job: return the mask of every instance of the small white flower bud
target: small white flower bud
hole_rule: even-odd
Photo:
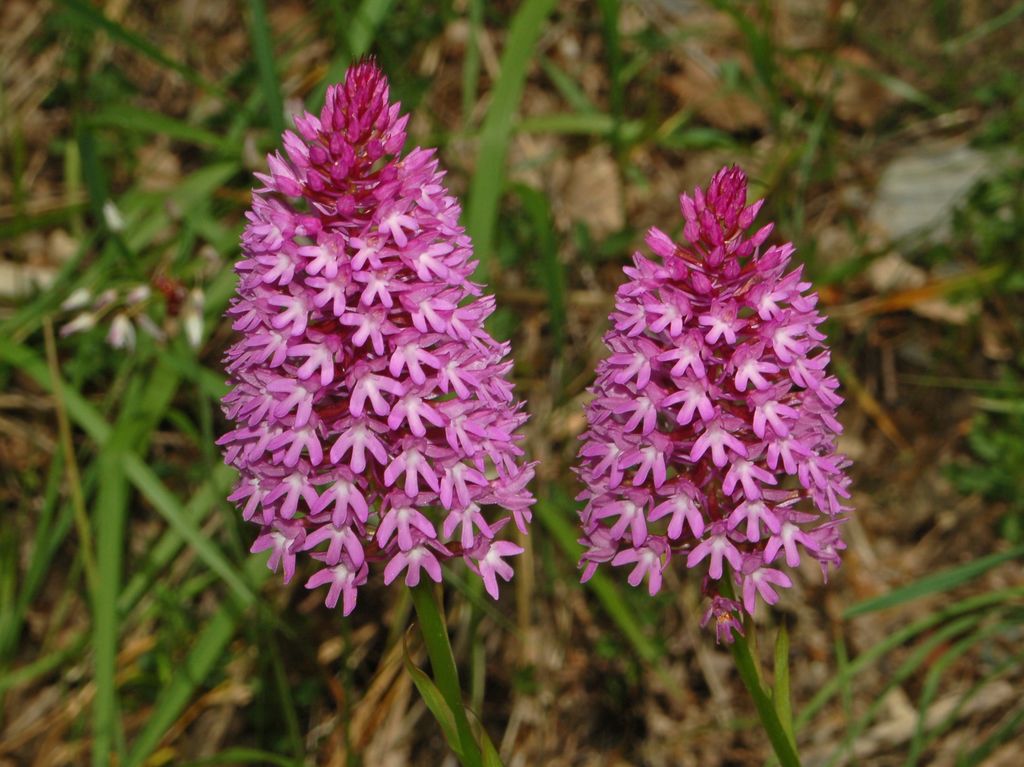
[[[73,319],[61,328],[60,333],[61,337],[88,330],[94,327],[97,319],[96,315],[90,312],[85,312],[78,315]]]
[[[98,312],[104,309],[114,303],[119,295],[114,288],[109,288],[98,295],[93,303],[93,309]]]
[[[165,341],[166,335],[162,329],[146,314],[141,314],[136,317],[136,322],[139,328],[148,335],[157,341]]]
[[[183,328],[189,345],[197,350],[201,345],[203,329],[203,310],[205,297],[201,288],[194,288],[189,294],[182,314]]]
[[[102,210],[104,219],[107,226],[113,233],[119,233],[123,231],[125,227],[125,221],[120,211],[116,205],[112,200],[108,199],[103,204]]]
[[[106,340],[113,348],[135,350],[136,334],[135,328],[130,319],[124,313],[118,313],[113,319]]]
[[[61,308],[66,311],[70,311],[81,308],[88,304],[92,297],[91,291],[87,288],[83,287],[79,287],[72,292],[61,304]]]
[[[141,283],[130,290],[126,293],[125,298],[126,303],[133,306],[145,301],[151,296],[151,290],[149,284]]]

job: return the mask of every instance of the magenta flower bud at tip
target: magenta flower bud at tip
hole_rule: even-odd
[[[598,365],[576,470],[582,482],[583,578],[588,579],[600,566],[629,567],[627,581],[634,587],[645,581],[652,595],[661,588],[665,568],[674,557],[703,574],[703,590],[710,604],[702,625],[713,624],[718,641],[729,643],[741,629],[740,612],[754,613],[758,600],[772,605],[792,582],[785,569],[797,567],[805,556],[818,562],[826,578],[845,546],[840,535],[849,497],[848,460],[836,453],[838,380],[827,373],[829,356],[810,284],[801,280],[802,268],[790,268],[791,244],[761,248],[773,229],[770,223],[749,234],[762,201],[747,205],[747,178],[739,168],[720,169],[707,188],[679,198],[687,244],[675,244],[659,229],[650,229],[645,241],[662,263],[636,255],[618,292],[605,342],[611,352]]]
[[[507,345],[494,341],[483,325],[496,306],[473,282],[472,244],[459,223],[460,204],[446,191],[434,152],[415,149],[402,155],[407,119],[389,99],[388,81],[372,59],[350,68],[342,84],[329,87],[322,112],[295,116],[296,131],[283,135],[284,152],[268,155],[268,173],[260,173],[242,242],[238,289],[226,316],[240,336],[225,356],[231,389],[221,402],[232,429],[217,442],[241,477],[229,498],[260,531],[251,550],[270,552],[268,566],[290,580],[303,558],[318,568],[304,581],[307,589],[329,586],[324,601],[348,614],[355,608],[359,590],[374,573],[413,586],[425,579],[440,582],[443,562],[461,556],[495,599],[500,581],[512,578],[510,559],[523,549],[496,536],[510,520],[525,533],[533,500],[527,487],[535,472],[519,445],[526,416],[514,399]]]

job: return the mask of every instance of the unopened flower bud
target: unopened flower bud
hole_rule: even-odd
[[[96,315],[90,312],[86,312],[78,315],[60,328],[60,336],[66,336],[92,329],[96,324],[97,319]]]
[[[136,333],[135,328],[131,320],[123,313],[118,313],[112,320],[106,339],[112,347],[120,349],[134,350],[136,339]]]
[[[186,339],[189,344],[193,349],[197,349],[201,346],[203,330],[203,313],[205,298],[202,288],[194,288],[188,295],[182,314],[182,324]]]
[[[72,311],[86,306],[92,298],[92,292],[87,288],[83,287],[79,287],[72,292],[61,304],[61,309],[68,311]]]
[[[125,295],[125,301],[127,305],[134,306],[144,302],[151,296],[151,289],[149,285],[144,283],[140,283],[129,290]]]
[[[112,200],[108,199],[103,203],[102,210],[105,223],[108,228],[111,232],[118,233],[122,232],[125,227],[125,221],[118,207]]]

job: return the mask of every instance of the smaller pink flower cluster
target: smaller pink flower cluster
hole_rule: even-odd
[[[711,601],[704,623],[714,620],[719,639],[731,639],[740,605],[721,584],[726,577],[735,581],[743,609],[753,615],[758,597],[774,605],[778,589],[793,585],[780,563],[796,568],[805,554],[820,563],[824,575],[840,561],[840,528],[848,495],[847,460],[836,453],[838,380],[826,372],[830,356],[818,327],[824,319],[815,309],[818,300],[798,268],[787,272],[793,245],[762,247],[773,227],[769,224],[747,236],[762,202],[746,205],[747,179],[738,168],[722,168],[704,191],[680,197],[687,246],[676,245],[664,232],[652,228],[646,241],[661,263],[636,255],[618,295],[605,341],[611,353],[598,367],[578,471],[583,483],[584,582],[601,563],[633,568],[627,580],[636,587],[646,577],[651,595],[660,589],[665,568],[674,556],[706,574],[704,589]]]
[[[407,118],[389,100],[388,81],[372,61],[350,68],[343,85],[330,87],[322,114],[296,117],[297,132],[284,134],[286,157],[271,155],[242,240],[238,293],[228,313],[242,337],[226,354],[232,389],[222,404],[236,427],[221,439],[227,461],[242,475],[230,499],[242,505],[244,517],[262,528],[252,551],[271,549],[270,566],[291,579],[301,552],[319,563],[306,588],[328,585],[327,604],[350,614],[373,563],[382,563],[385,584],[404,574],[406,585],[415,586],[423,575],[440,582],[442,561],[461,556],[497,599],[499,577],[509,580],[513,569],[505,560],[523,548],[497,538],[510,519],[525,533],[530,518],[532,465],[522,463],[518,432],[526,417],[513,397],[507,344],[497,343],[483,327],[495,304],[472,281],[472,243],[458,223],[460,205],[446,190],[433,151],[417,148],[402,156]]]

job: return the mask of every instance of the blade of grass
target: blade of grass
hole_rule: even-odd
[[[638,619],[625,601],[613,582],[598,571],[587,582],[585,586],[594,592],[606,613],[616,625],[641,659],[653,665],[660,663],[662,651],[645,635],[640,627]],[[582,553],[582,547],[577,541],[575,527],[568,521],[571,513],[566,504],[555,503],[551,500],[539,498],[533,510],[548,532],[571,561],[577,561]]]
[[[343,49],[332,60],[320,85],[311,92],[306,100],[308,107],[318,106],[323,103],[327,87],[331,84],[341,81],[348,66],[370,52],[378,29],[391,8],[393,0],[363,0],[356,12],[346,17],[347,26]]]
[[[82,631],[64,647],[49,653],[0,676],[0,696],[10,690],[34,683],[39,678],[46,675],[59,668],[65,667],[70,659],[74,658],[87,646],[90,635],[88,631]]]
[[[124,614],[129,613],[147,591],[152,583],[172,561],[184,543],[183,539],[174,528],[168,528],[145,556],[145,566],[136,568],[118,600],[118,610]],[[208,482],[203,484],[184,507],[184,514],[193,525],[200,526],[204,518],[218,501],[222,500],[234,474],[233,470],[225,466],[220,468]]]
[[[567,312],[566,307],[567,281],[564,268],[558,257],[553,220],[547,198],[540,192],[530,187],[517,183],[513,189],[520,199],[526,214],[530,218],[537,242],[536,251],[540,257],[537,266],[538,277],[547,296],[550,316],[550,326],[553,337],[556,354],[560,354],[564,341]]]
[[[0,607],[0,662],[10,660],[16,650],[28,607],[40,587],[45,575],[49,569],[53,553],[63,542],[60,520],[54,522],[54,515],[60,498],[61,480],[64,473],[62,451],[55,451],[51,459],[42,499],[42,507],[35,521],[34,537],[29,550],[29,563],[24,573],[19,573],[18,558],[15,552],[20,542],[12,541],[13,549],[5,565],[11,569],[11,583],[18,582],[17,596],[9,599],[6,595]],[[70,526],[70,506],[64,504],[62,508],[65,533]],[[16,530],[9,528],[11,535],[15,538],[19,537]]]
[[[103,233],[103,240],[112,245],[121,260],[119,267],[132,263],[133,259],[132,251],[119,231],[109,222],[104,209],[111,202],[108,191],[108,186],[103,164],[100,160],[93,131],[83,117],[84,107],[79,103],[75,121],[75,136],[82,163],[82,170],[90,205],[96,228]]]
[[[117,610],[117,599],[120,593],[129,501],[129,464],[133,458],[146,469],[132,450],[143,446],[177,389],[179,378],[172,368],[157,363],[147,382],[137,375],[123,396],[121,410],[98,456],[99,489],[92,516],[97,529],[98,586],[93,604],[93,638],[96,693],[93,704],[93,735],[92,762],[97,767],[109,764],[115,752],[119,761],[123,758],[123,740],[116,683],[116,660],[120,629],[120,616]],[[69,414],[74,418],[74,401],[68,388],[64,398]]]
[[[353,60],[365,55],[370,51],[378,29],[383,22],[391,8],[393,0],[363,0],[355,14],[351,18],[348,34],[349,51]]]
[[[70,499],[79,538],[79,547],[81,554],[89,592],[94,603],[98,595],[97,589],[98,579],[92,532],[85,505],[77,459],[72,441],[71,430],[64,398],[55,339],[52,322],[47,318],[44,322],[44,337],[45,349],[50,376],[50,386],[53,396],[57,418],[60,443],[63,454]]]
[[[597,0],[602,19],[602,30],[609,81],[609,103],[614,127],[609,137],[615,154],[620,160],[623,147],[623,141],[620,129],[624,114],[624,94],[622,76],[622,59],[620,42],[619,23],[620,3],[616,0]]]
[[[739,3],[734,0],[713,0],[712,5],[731,17],[745,40],[747,49],[761,93],[756,95],[756,100],[767,104],[774,125],[778,125],[784,108],[778,82],[780,75],[776,57],[776,47],[772,37],[770,25],[759,23],[756,15],[751,13],[746,3]]]
[[[122,104],[111,104],[103,107],[85,118],[87,123],[93,127],[108,128],[150,134],[225,152],[233,151],[234,147],[219,134],[160,113]]]
[[[790,684],[789,645],[789,634],[784,617],[780,623],[774,653],[774,678],[773,701],[774,707],[781,725],[791,744],[795,747],[796,742],[794,734]]]
[[[950,111],[948,107],[918,89],[905,80],[874,68],[848,61],[836,60],[839,65],[848,67],[853,71],[869,79],[873,80],[891,93],[901,99],[917,105],[936,115],[941,115]]]
[[[978,644],[987,641],[1000,634],[1009,635],[1020,625],[1019,621],[1007,620],[984,627],[957,642],[936,661],[932,663],[925,678],[918,701],[917,724],[905,765],[911,767],[918,764],[927,745],[941,735],[943,730],[938,727],[928,729],[928,717],[929,709],[936,695],[943,676],[950,666]],[[970,694],[970,689],[963,697]]]
[[[288,681],[279,643],[272,627],[265,627],[262,633],[260,646],[265,648],[269,653],[276,695],[285,725],[284,730],[290,748],[297,762],[301,763],[305,750],[297,712],[291,686]]]
[[[472,124],[474,108],[477,102],[480,66],[479,36],[483,21],[483,0],[468,0],[467,6],[468,20],[468,35],[467,46],[463,61],[462,80],[462,124],[464,133],[469,133]]]
[[[956,767],[974,767],[983,763],[999,746],[1015,737],[1019,737],[1018,729],[1024,722],[1024,706],[1020,706],[1012,715],[990,735],[986,739],[983,743],[971,751],[968,756],[963,759],[958,758]]]
[[[204,536],[198,526],[190,520],[179,500],[160,480],[152,469],[133,451],[121,448],[118,459],[121,472],[152,505],[172,528],[192,547],[203,562],[221,577],[238,597],[251,600],[255,597],[244,580],[215,544]],[[73,389],[65,387],[65,400],[70,418],[104,449],[115,437],[114,431],[92,405]],[[31,351],[16,345],[0,346],[0,360],[13,362],[42,387],[49,390],[49,376],[44,364],[39,361]],[[165,385],[173,377],[163,369],[153,377]],[[111,599],[116,599],[120,591],[119,587]]]
[[[471,730],[466,713],[457,669],[448,635],[444,610],[436,585],[426,579],[410,589],[419,624],[419,628],[430,662],[432,675],[444,702],[452,715],[458,745],[457,755],[465,767],[478,767],[483,764],[479,745]],[[444,727],[442,718],[438,716],[438,721]]]
[[[60,4],[73,14],[78,20],[97,30],[103,31],[114,40],[134,49],[157,63],[178,73],[188,81],[207,91],[230,98],[229,94],[220,86],[205,79],[195,70],[173,59],[162,51],[155,45],[104,15],[101,11],[85,0],[59,0]]]
[[[15,216],[6,220],[0,221],[0,238],[7,240],[29,231],[50,229],[66,223],[88,206],[85,202],[73,202],[47,211],[31,214]]]
[[[835,654],[839,676],[845,680],[840,691],[843,711],[847,721],[852,721],[854,715],[853,710],[853,699],[852,676],[849,671],[849,654],[842,633],[837,631],[835,642]]]
[[[198,526],[190,520],[181,503],[166,487],[138,455],[133,453],[127,453],[122,456],[124,474],[144,497],[151,503],[173,530],[187,542],[207,567],[214,571],[238,597],[251,601],[255,596],[246,581],[216,545],[202,533]]]
[[[1003,589],[974,596],[935,611],[919,619],[905,628],[895,631],[886,638],[862,653],[828,681],[801,710],[795,722],[797,732],[830,700],[864,669],[892,650],[904,644],[920,634],[959,616],[978,610],[989,608],[1024,598],[1024,586]]]
[[[549,58],[542,56],[539,60],[542,69],[556,89],[574,112],[585,114],[595,114],[599,112],[585,92],[578,84],[575,79],[571,77]]]
[[[612,116],[602,113],[566,112],[530,116],[521,120],[516,127],[517,132],[530,133],[553,133],[571,135],[591,135],[609,137],[617,134],[631,141],[642,135],[645,126],[637,120],[619,124]]]
[[[501,59],[501,72],[491,95],[491,102],[481,128],[476,166],[470,185],[466,218],[467,228],[474,241],[474,250],[479,262],[476,273],[478,279],[490,275],[494,234],[505,175],[505,163],[514,115],[518,108],[526,77],[528,65],[547,18],[556,5],[556,0],[526,0],[519,5],[510,25]]]
[[[97,528],[98,585],[92,610],[93,626],[94,676],[96,690],[93,706],[93,727],[92,760],[94,767],[107,767],[111,762],[119,719],[115,679],[119,624],[116,601],[121,588],[121,572],[128,505],[128,484],[121,465],[125,451],[118,436],[111,437],[98,460],[100,486],[93,513]]]
[[[886,702],[887,694],[909,678],[925,664],[937,649],[959,634],[969,631],[979,624],[984,616],[969,614],[952,621],[940,628],[923,640],[895,670],[886,676],[886,684],[876,695],[865,713],[853,724],[847,728],[842,741],[825,764],[829,767],[839,762],[850,752],[854,744],[875,718],[876,714]]]
[[[1018,546],[1005,551],[985,556],[963,565],[941,571],[917,580],[907,585],[877,597],[856,604],[844,611],[843,618],[849,619],[865,614],[897,606],[931,594],[949,591],[978,577],[993,568],[1005,562],[1024,557],[1024,546]]]
[[[306,763],[299,759],[290,759],[270,752],[252,748],[235,747],[226,749],[215,755],[186,763],[182,763],[180,767],[211,767],[215,765],[272,765],[276,767],[302,767]]]
[[[280,136],[284,130],[284,108],[279,79],[277,75],[270,29],[264,0],[249,0],[249,32],[264,100],[268,115],[269,126],[275,136]]]
[[[1011,23],[1024,14],[1024,2],[1018,2],[1001,13],[974,26],[969,32],[947,41],[942,46],[945,53],[955,53],[967,46],[995,32]]]
[[[438,723],[447,744],[461,762],[462,756],[462,748],[453,713],[441,692],[425,672],[418,668],[413,662],[406,646],[403,656],[405,667],[429,711]]]
[[[18,590],[17,585],[19,565],[18,549],[20,542],[19,532],[12,524],[0,528],[0,641],[12,636],[15,640],[5,640],[1,646],[16,644],[17,633],[21,625],[18,614]],[[4,652],[0,657],[0,668],[5,667],[8,653]]]
[[[123,764],[127,767],[139,767],[145,762],[184,709],[197,687],[217,668],[217,664],[235,633],[245,610],[253,606],[255,600],[236,594],[224,602],[198,635],[184,662],[169,684],[163,688],[141,732],[135,739]],[[258,586],[270,576],[265,557],[249,557],[244,566],[245,579]]]

